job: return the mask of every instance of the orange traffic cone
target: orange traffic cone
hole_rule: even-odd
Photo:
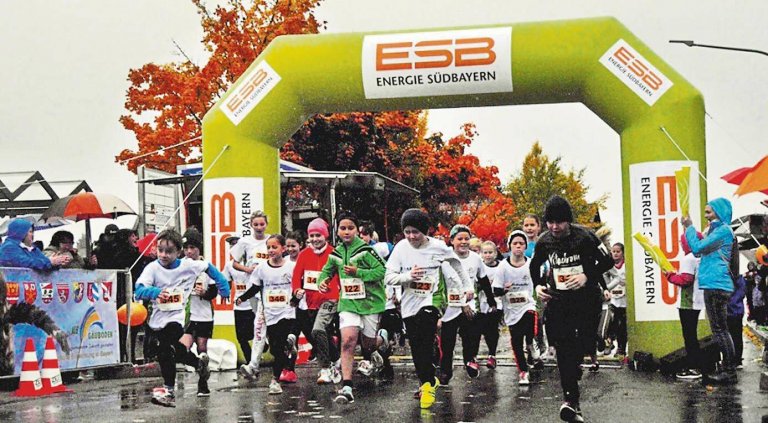
[[[13,395],[24,397],[45,395],[42,389],[42,385],[34,343],[31,338],[27,338],[25,347],[19,384],[18,388]]]
[[[49,336],[47,339],[42,364],[41,375],[44,394],[58,393],[63,392],[72,392],[62,382],[62,378],[60,370],[55,346],[53,337]]]
[[[307,363],[311,355],[312,346],[305,337],[303,333],[299,337],[298,342],[298,346],[297,350],[298,352],[296,362],[295,364],[303,364]]]

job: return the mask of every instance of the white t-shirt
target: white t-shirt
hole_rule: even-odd
[[[386,285],[385,290],[387,300],[385,308],[387,310],[395,309],[396,307],[395,303],[393,298],[395,298],[399,301],[402,301],[403,291],[402,286],[398,285]]]
[[[526,312],[536,310],[536,303],[533,297],[533,284],[530,274],[530,259],[526,258],[525,263],[519,267],[515,267],[510,264],[508,259],[503,260],[500,264],[495,278],[491,287],[504,289],[506,284],[512,284],[501,300],[505,325],[510,326],[519,322]]]
[[[699,276],[698,271],[700,262],[700,258],[695,257],[693,254],[687,254],[681,259],[678,273],[694,274],[694,282],[692,286],[692,309],[697,310],[702,310],[705,308],[704,301],[704,293],[702,289],[700,289],[699,282]],[[677,307],[680,308],[683,295],[683,293],[679,291],[678,296]]]
[[[462,310],[458,302],[451,302],[451,297],[456,298],[456,295],[460,295],[462,300],[462,305],[470,305],[473,311],[476,311],[475,300],[466,301],[465,292],[472,292],[477,295],[475,288],[478,280],[486,275],[485,271],[485,267],[479,255],[473,251],[469,251],[467,256],[463,258],[458,258],[468,277],[467,284],[460,284],[458,280],[451,284],[448,283],[448,278],[446,278],[446,288],[449,300],[448,306],[442,319],[445,322],[452,320],[461,314]],[[446,274],[453,274],[447,271]]]
[[[606,284],[609,290],[611,296],[610,300],[610,304],[616,307],[627,308],[626,285],[626,272],[625,274],[626,265],[622,264],[621,268],[613,267],[605,273],[606,280]]]
[[[185,307],[197,277],[208,269],[208,262],[197,260],[179,260],[180,265],[172,269],[165,268],[156,260],[147,265],[137,280],[136,284],[151,287],[155,287],[168,290],[171,294],[171,298],[162,303],[157,299],[153,300],[153,311],[150,318],[149,327],[155,330],[159,330],[171,323],[175,322],[183,325],[185,318]]]
[[[232,259],[225,266],[222,273],[227,280],[231,280],[233,283],[233,288],[235,292],[235,298],[237,298],[250,288],[252,284],[248,274],[245,272],[240,271],[234,268]],[[241,305],[234,304],[234,310],[246,311],[252,309],[251,301],[241,302]],[[258,293],[255,298],[259,297]]]
[[[394,248],[387,261],[385,280],[388,285],[400,285],[403,289],[401,304],[401,312],[403,319],[418,313],[421,308],[433,305],[433,295],[438,289],[441,270],[445,276],[446,272],[456,275],[454,268],[459,269],[466,280],[466,276],[454,252],[443,242],[427,236],[427,241],[418,249],[412,247],[406,239],[401,240]],[[410,275],[410,271],[415,265],[426,271],[425,275],[420,282],[414,282]],[[446,285],[449,279],[446,277]]]
[[[190,293],[190,321],[199,322],[209,322],[214,320],[213,315],[213,305],[211,301],[203,299],[199,295],[195,294],[193,289]],[[215,285],[215,283],[205,272],[196,277],[195,285],[202,284],[204,290],[207,290],[210,285]],[[181,260],[193,260],[186,257]]]
[[[267,326],[271,326],[283,319],[295,319],[295,308],[290,305],[290,300],[292,296],[292,277],[295,264],[287,258],[280,267],[274,267],[268,262],[257,267],[250,277],[253,284],[262,287],[262,302]]]
[[[491,286],[493,286],[493,282],[497,275],[500,266],[500,262],[496,261],[495,266],[490,266],[483,262],[484,269],[486,274],[488,278],[491,282]],[[478,294],[479,301],[480,307],[480,312],[485,314],[489,312],[490,310],[485,293],[481,290]],[[499,307],[501,301],[504,297],[495,297],[497,305]]]
[[[265,234],[264,240],[257,240],[251,236],[241,238],[230,251],[231,256],[237,261],[248,267],[265,263],[269,258],[267,250],[266,242],[269,236]]]

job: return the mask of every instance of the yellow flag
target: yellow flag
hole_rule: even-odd
[[[663,271],[674,271],[675,269],[658,246],[654,244],[646,237],[638,232],[633,235],[633,237],[643,248],[660,267]]]
[[[690,166],[685,166],[675,172],[678,200],[682,216],[686,217],[690,216],[689,212],[690,196],[689,190],[690,174]]]

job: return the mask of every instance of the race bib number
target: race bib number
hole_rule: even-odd
[[[165,300],[161,300],[158,296],[157,303],[158,309],[162,311],[177,311],[183,309],[183,298],[184,294],[182,288],[174,288],[167,291],[171,295]]]
[[[341,278],[341,297],[344,299],[363,299],[366,297],[365,284],[361,279],[357,278]]]
[[[306,270],[304,273],[303,288],[306,290],[319,291],[318,284],[318,279],[320,275],[321,271],[314,271]]]
[[[449,306],[460,307],[464,305],[462,302],[463,293],[459,290],[449,290],[448,295],[448,304]]]
[[[506,297],[507,301],[510,305],[510,306],[514,308],[522,306],[528,303],[530,297],[528,291],[511,291],[506,293]]]
[[[557,268],[553,269],[553,274],[557,290],[568,290],[565,283],[568,278],[573,275],[584,273],[583,269],[581,265],[576,266],[561,268]]]
[[[284,308],[290,306],[290,294],[288,290],[271,289],[273,290],[267,290],[264,296],[265,307],[270,308]]]
[[[247,291],[247,285],[244,283],[236,283],[235,285],[236,297],[238,297],[246,291]]]
[[[625,296],[625,287],[620,285],[618,285],[611,290],[611,294],[613,298],[620,298]]]
[[[431,276],[425,276],[419,281],[412,281],[409,286],[409,288],[414,295],[421,298],[426,298],[431,296],[436,280]]]

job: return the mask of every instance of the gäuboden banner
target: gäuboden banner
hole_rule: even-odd
[[[682,347],[679,324],[666,318],[647,318],[649,310],[639,309],[635,320],[635,281],[638,275],[630,229],[638,216],[631,190],[630,165],[683,160],[683,155],[659,128],[664,128],[705,174],[704,100],[699,92],[613,17],[576,20],[453,28],[438,28],[388,32],[287,36],[277,37],[203,119],[203,164],[207,172],[204,190],[227,191],[226,178],[249,178],[260,181],[245,187],[263,201],[263,210],[270,216],[268,233],[280,231],[280,196],[277,149],[314,113],[471,107],[499,105],[581,102],[621,135],[621,163],[605,163],[605,166],[621,166],[628,283],[630,350],[648,351],[659,357]],[[210,202],[205,204],[208,225],[222,234]],[[697,195],[701,197],[706,190],[702,187]]]
[[[48,333],[51,328],[48,324],[49,320],[66,334],[70,349],[70,353],[65,355],[57,341],[56,345],[60,368],[67,370],[117,364],[119,360],[119,337],[115,298],[117,286],[117,275],[115,271],[103,270],[84,270],[64,269],[46,273],[20,268],[0,268],[6,281],[6,314],[15,316],[11,332],[12,343],[0,346],[5,349],[12,348],[14,358],[13,375],[20,374],[26,339],[33,338],[38,358],[42,359]]]

